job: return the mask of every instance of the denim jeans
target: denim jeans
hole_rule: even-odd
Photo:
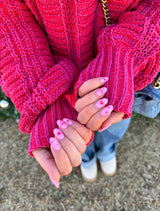
[[[139,91],[135,92],[135,96],[133,105],[132,109],[134,112],[139,113],[147,117],[151,118],[155,118],[160,111],[160,89],[154,89],[150,83],[148,86],[143,89]]]
[[[82,163],[81,163],[85,168],[89,168],[96,162],[97,158],[101,161],[108,161],[115,157],[116,151],[116,142],[118,142],[122,137],[128,128],[130,121],[130,119],[124,119],[126,120],[121,120],[121,121],[117,123],[112,125],[106,130],[102,132],[99,132],[97,131],[96,130],[94,139],[89,146],[87,146],[85,153],[82,154]]]
[[[108,161],[114,158],[116,154],[116,144],[123,136],[128,128],[130,121],[130,119],[125,119],[127,120],[122,120],[118,123],[112,125],[106,130],[102,132],[95,131],[95,137],[91,144],[88,146],[84,154],[82,154],[82,165],[86,168],[90,168],[96,161],[98,159],[101,161]],[[133,105],[133,111],[134,111],[148,117],[153,118],[157,116],[157,115],[160,111],[160,89],[156,89],[151,86],[151,84],[150,84],[142,90],[135,93],[135,97]]]

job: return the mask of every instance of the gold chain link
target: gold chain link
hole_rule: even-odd
[[[106,26],[110,25],[110,17],[109,13],[108,4],[107,0],[101,0],[103,8],[104,15]]]
[[[156,79],[152,82],[152,86],[156,89],[160,89],[160,73],[159,73]]]
[[[108,4],[107,0],[101,0],[103,8],[104,15],[106,26],[110,25],[110,17],[109,13]],[[152,82],[152,86],[156,89],[160,89],[160,73],[159,73],[156,79]]]

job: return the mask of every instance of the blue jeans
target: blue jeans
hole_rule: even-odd
[[[114,158],[116,154],[116,143],[121,139],[128,128],[130,121],[130,119],[125,119],[127,120],[122,120],[118,123],[112,125],[106,130],[102,132],[95,132],[95,137],[91,144],[88,146],[84,154],[82,154],[82,164],[85,168],[89,168],[96,162],[97,158],[101,161],[108,161]],[[157,116],[158,113],[160,113],[160,89],[156,89],[151,86],[151,84],[148,85],[148,86],[143,89],[139,91],[135,92],[135,96],[133,105],[132,109],[136,112],[141,114],[147,117],[153,118]]]
[[[101,161],[108,161],[114,158],[116,154],[116,142],[117,142],[121,139],[128,128],[130,121],[130,119],[124,119],[126,120],[121,120],[121,121],[117,123],[112,125],[106,130],[102,132],[99,132],[97,131],[96,130],[94,139],[89,146],[87,146],[85,153],[82,154],[82,162],[81,164],[86,168],[90,168],[96,161],[98,159]]]

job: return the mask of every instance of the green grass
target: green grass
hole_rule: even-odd
[[[8,97],[2,92],[1,87],[0,88],[0,101],[3,100],[7,101],[9,104],[10,105],[6,108],[1,108],[0,106],[0,119],[3,120],[8,119],[6,118],[11,118],[15,120],[17,123],[20,117],[20,114],[16,109],[14,105]]]

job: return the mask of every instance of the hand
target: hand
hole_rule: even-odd
[[[84,126],[77,122],[66,119],[62,119],[64,120],[58,120],[57,123],[59,127],[59,130],[58,128],[54,129],[55,138],[51,137],[50,139],[50,143],[51,143],[50,149],[44,148],[37,149],[32,152],[34,156],[44,170],[46,171],[54,185],[59,188],[59,184],[60,176],[64,175],[68,175],[72,170],[72,167],[75,167],[81,164],[81,154],[85,151],[86,147],[86,144],[90,141],[92,134],[91,130],[90,130]]]
[[[100,77],[98,78],[94,78],[87,81],[81,85],[78,91],[78,93],[81,98],[78,99],[75,105],[75,108],[78,113],[78,121],[83,124],[86,124],[87,127],[92,130],[98,130],[102,131],[111,125],[121,120],[124,114],[120,112],[112,111],[114,106],[110,105],[106,106],[108,102],[107,98],[103,98],[107,90],[104,86],[108,79],[107,77]]]

